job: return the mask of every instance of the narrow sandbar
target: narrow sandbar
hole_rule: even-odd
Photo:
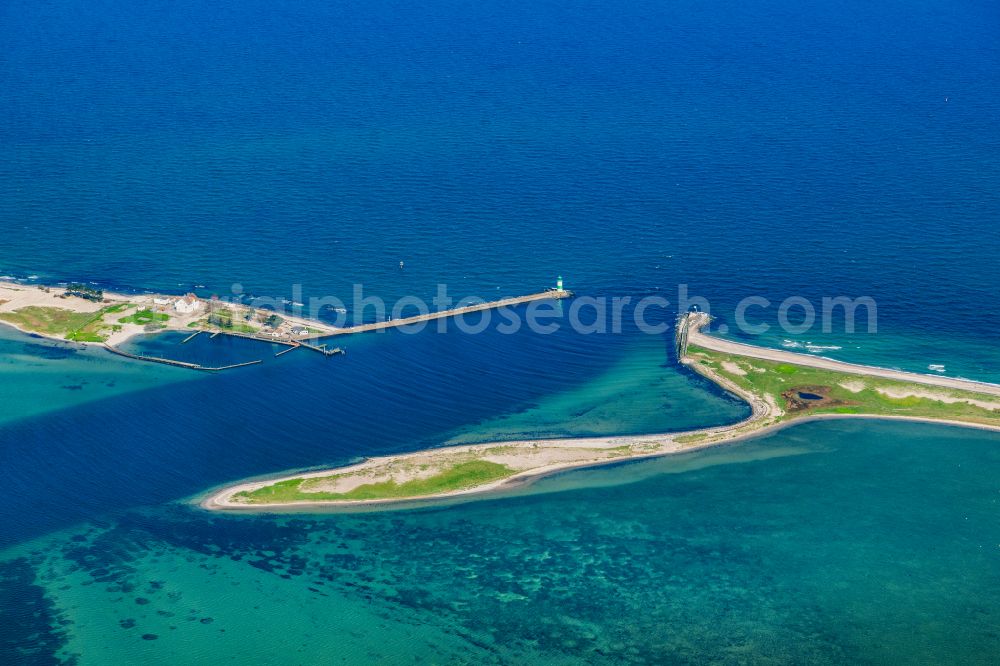
[[[684,319],[689,344],[681,363],[751,405],[751,416],[736,424],[687,432],[591,438],[525,440],[432,449],[396,456],[374,458],[348,467],[290,475],[275,479],[243,482],[214,492],[200,502],[203,507],[214,510],[263,511],[296,508],[306,509],[399,504],[488,493],[564,470],[698,450],[736,441],[809,420],[839,418],[891,419],[939,423],[1000,431],[1000,411],[993,396],[1000,395],[999,385],[845,363],[818,357],[733,343],[701,333],[709,321],[705,315],[693,314]],[[938,389],[929,393],[927,385]]]

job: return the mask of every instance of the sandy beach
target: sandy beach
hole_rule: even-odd
[[[652,443],[660,447],[656,451],[608,460],[585,460],[569,463],[555,463],[525,471],[505,479],[473,488],[412,498],[337,501],[295,502],[281,502],[262,504],[250,504],[233,501],[232,496],[238,493],[249,491],[289,478],[312,478],[326,476],[334,472],[349,472],[377,466],[387,462],[401,460],[408,456],[419,456],[422,452],[400,456],[375,458],[348,467],[275,477],[226,487],[199,500],[197,504],[204,509],[253,513],[284,511],[346,510],[373,507],[411,506],[476,495],[484,495],[521,486],[532,481],[561,472],[625,462],[694,452],[733,444],[810,422],[832,420],[882,420],[936,424],[1000,432],[1000,426],[919,417],[879,416],[856,414],[819,414],[774,424],[749,432],[739,432],[725,438],[705,443],[681,444],[674,441],[678,437],[705,432],[701,430],[655,435],[621,437],[613,441],[627,443]],[[488,447],[504,444],[562,446],[584,445],[604,440],[604,438],[568,440],[546,440],[481,444],[473,447]]]
[[[25,307],[57,307],[77,312],[97,312],[102,304],[80,298],[70,297],[63,299],[58,296],[64,290],[60,288],[52,288],[48,292],[46,287],[0,281],[0,307],[0,311],[12,312]],[[127,301],[127,297],[108,293],[104,296],[111,302]]]
[[[857,418],[916,421],[1000,431],[1000,426],[956,420],[906,416],[859,414],[807,414],[785,419],[786,411],[771,397],[752,394],[717,372],[686,357],[683,362],[693,370],[751,405],[751,416],[733,425],[682,432],[613,437],[529,440],[489,443],[420,451],[396,456],[373,458],[351,466],[240,483],[214,492],[200,501],[202,507],[213,510],[259,511],[410,504],[487,493],[513,487],[547,475],[571,469],[694,451],[732,443],[751,437],[760,436],[784,427],[816,420]],[[412,476],[393,474],[398,469],[435,469],[469,455],[492,462],[503,462],[516,472],[511,476],[470,488],[410,498],[247,503],[237,497],[288,479],[316,480],[336,474],[338,481],[319,490],[344,493],[364,484],[377,483],[391,478],[398,482],[410,480]],[[862,377],[875,377],[949,389],[973,390],[978,394],[1000,395],[1000,386],[968,380],[919,374],[841,362],[807,355],[755,347],[727,341],[702,333],[701,329],[710,322],[706,315],[692,315],[687,322],[690,343],[725,353],[846,373]],[[728,361],[724,367],[735,376],[746,372]],[[607,455],[611,449],[625,452],[620,455]],[[503,456],[491,453],[502,448]],[[931,392],[931,397],[948,398]]]

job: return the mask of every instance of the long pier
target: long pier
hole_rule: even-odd
[[[327,357],[345,354],[345,350],[339,347],[327,348],[326,343],[312,344],[325,338],[402,327],[423,322],[460,316],[472,313],[520,305],[537,301],[566,299],[572,296],[572,292],[562,289],[552,289],[542,292],[475,304],[406,317],[342,328],[326,334],[313,337],[309,341],[301,339],[280,339],[244,332],[216,330],[210,334],[210,339],[220,335],[250,339],[288,347],[274,355],[277,357],[301,347],[320,353]],[[218,367],[208,367],[193,363],[157,357],[132,354],[111,345],[105,344],[107,350],[118,355],[131,359],[151,362],[202,371],[214,372],[263,363],[259,360]],[[200,330],[194,332],[182,341],[182,344],[193,339],[200,333],[209,331]]]
[[[455,308],[384,321],[352,326],[339,329],[334,332],[319,336],[316,339],[402,327],[423,322],[440,319],[457,317],[467,314],[506,307],[510,307],[532,302],[552,299],[556,300],[569,298],[573,295],[571,291],[553,289],[542,292],[521,296],[486,302]]]

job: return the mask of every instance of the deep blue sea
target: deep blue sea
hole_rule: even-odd
[[[9,0],[0,5],[0,276],[32,282],[90,281],[109,289],[229,295],[234,292],[295,300],[336,295],[350,310],[354,284],[387,300],[437,293],[488,298],[538,291],[562,275],[578,297],[666,297],[656,321],[673,322],[679,284],[706,300],[731,337],[859,362],[1000,382],[1000,131],[1000,7],[984,0],[809,4],[780,0],[719,4],[683,1],[265,2]],[[627,324],[620,334],[538,333],[387,332],[343,339],[348,355],[328,359],[242,340],[166,335],[131,342],[141,352],[212,363],[266,358],[262,365],[209,376],[0,330],[0,663],[665,663],[994,663],[1000,647],[1000,436],[955,428],[882,422],[805,424],[742,445],[679,458],[562,474],[511,496],[408,512],[245,517],[209,515],[190,503],[209,489],[245,477],[348,462],[364,456],[467,441],[680,430],[737,421],[748,407],[676,367],[670,334],[648,335]],[[878,305],[877,331],[780,331],[776,304],[791,297],[871,297]],[[735,327],[737,303],[753,295],[773,303],[752,313],[772,330],[755,336]]]

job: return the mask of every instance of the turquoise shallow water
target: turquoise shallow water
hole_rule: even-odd
[[[64,532],[9,551],[0,570],[5,599],[33,600],[8,615],[0,634],[6,642],[21,632],[35,632],[39,652],[79,658],[79,663],[188,663],[231,660],[246,663],[647,663],[992,663],[1000,647],[1000,531],[999,438],[973,430],[894,423],[853,421],[806,424],[734,447],[598,470],[572,472],[543,481],[515,496],[428,510],[350,515],[271,517],[217,516],[179,504],[132,512]]]
[[[0,462],[12,500],[0,506],[0,543],[13,543],[88,518],[131,507],[173,501],[243,477],[316,466],[344,464],[357,458],[461,441],[488,441],[500,438],[675,431],[739,420],[747,415],[748,407],[697,377],[678,373],[669,356],[670,340],[651,337],[584,338],[569,332],[548,336],[450,333],[415,336],[393,332],[351,339],[347,356],[328,358],[302,350],[275,359],[273,345],[231,338],[201,336],[183,346],[177,333],[133,343],[140,352],[195,360],[212,366],[264,357],[264,364],[214,375],[126,361],[105,351],[66,344],[45,344],[17,333],[0,340],[1,367],[18,368],[0,390],[6,422],[0,429]],[[35,358],[56,353],[57,359]]]
[[[0,427],[6,423],[105,399],[194,379],[193,375],[165,366],[132,363],[97,349],[87,349],[75,344],[28,336],[7,327],[0,327]]]

